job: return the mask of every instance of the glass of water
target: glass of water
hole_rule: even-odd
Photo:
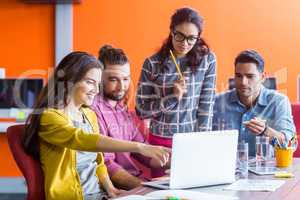
[[[265,166],[270,159],[271,159],[270,144],[269,137],[261,136],[256,136],[256,166],[261,167],[261,166]]]
[[[248,143],[243,142],[238,144],[237,155],[237,171],[241,179],[242,178],[247,178],[248,176]]]

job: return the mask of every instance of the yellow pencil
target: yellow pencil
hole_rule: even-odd
[[[173,61],[175,65],[180,76],[180,79],[183,79],[183,76],[179,66],[178,65],[178,64],[172,51],[171,49],[170,52],[170,53]]]

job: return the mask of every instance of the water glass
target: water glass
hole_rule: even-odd
[[[245,142],[238,144],[237,154],[237,168],[241,179],[242,178],[247,178],[248,176],[248,143],[243,143]]]
[[[260,167],[261,166],[265,166],[267,163],[271,158],[271,153],[270,148],[269,137],[261,136],[257,136],[256,139],[256,166]]]

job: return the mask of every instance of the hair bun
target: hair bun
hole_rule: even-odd
[[[114,48],[110,45],[106,45],[108,44],[104,45],[100,48],[98,55],[99,58],[103,58],[105,55],[105,53],[106,55],[108,51]]]

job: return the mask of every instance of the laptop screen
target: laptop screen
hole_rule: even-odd
[[[0,109],[17,108],[32,108],[32,107],[40,92],[43,86],[43,79],[0,79]]]

